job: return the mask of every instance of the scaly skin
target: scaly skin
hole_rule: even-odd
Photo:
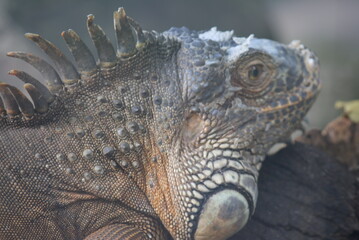
[[[318,93],[318,61],[312,53],[297,42],[287,46],[268,40],[249,37],[245,39],[233,37],[231,32],[220,32],[213,29],[207,32],[199,32],[175,28],[161,34],[143,31],[136,22],[129,18],[122,8],[114,13],[115,27],[118,43],[117,54],[101,29],[93,21],[93,15],[88,16],[88,28],[98,52],[99,60],[97,64],[89,51],[74,31],[70,30],[62,34],[76,60],[76,69],[55,46],[35,34],[26,34],[52,58],[56,71],[48,64],[35,56],[23,53],[11,52],[7,55],[27,61],[42,73],[47,83],[46,87],[24,72],[14,70],[9,73],[24,81],[32,101],[15,88],[6,84],[0,84],[0,112],[3,116],[0,122],[0,157],[2,165],[0,172],[0,239],[171,239],[226,239],[242,228],[254,212],[257,195],[258,171],[268,149],[277,142],[284,139],[297,127]]]

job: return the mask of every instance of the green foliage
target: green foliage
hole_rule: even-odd
[[[343,110],[345,115],[346,115],[354,122],[359,123],[359,100],[355,100],[351,101],[337,101],[335,105],[335,108]]]

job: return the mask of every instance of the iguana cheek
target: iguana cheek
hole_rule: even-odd
[[[250,210],[249,205],[246,199],[243,195],[236,191],[232,190],[223,190],[210,197],[203,207],[203,210],[199,218],[198,226],[195,235],[195,240],[211,240],[226,239],[231,236],[235,233],[239,231],[247,222],[250,214]]]

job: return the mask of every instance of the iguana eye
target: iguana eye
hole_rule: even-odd
[[[253,91],[261,91],[262,88],[270,81],[271,71],[265,64],[260,61],[256,60],[257,61],[252,61],[246,64],[243,65],[245,66],[240,65],[237,69],[232,79],[232,83],[235,85],[238,85]]]
[[[265,64],[258,60],[256,60],[248,63],[243,67],[238,67],[240,81],[241,81],[243,86],[255,91],[261,91],[262,87],[268,82],[271,74],[270,73],[271,71]]]
[[[265,67],[261,64],[256,64],[251,66],[250,66],[248,70],[248,79],[251,81],[256,81],[260,80],[263,74],[263,67]]]
[[[276,70],[275,66],[272,62],[271,58],[267,55],[263,53],[259,52],[252,52],[247,55],[242,56],[236,63],[233,68],[231,74],[231,83],[235,86],[241,87],[240,94],[243,94],[249,97],[256,97],[263,93],[273,78],[275,74]]]

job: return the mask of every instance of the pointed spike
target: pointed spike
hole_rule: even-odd
[[[54,68],[48,63],[44,60],[34,55],[28,53],[18,52],[8,52],[6,56],[18,58],[28,63],[38,70],[42,75],[47,82],[47,85],[50,90],[51,91],[55,93],[61,91],[63,88],[63,84],[59,76]]]
[[[95,45],[100,61],[100,65],[104,67],[112,67],[116,65],[117,61],[116,54],[114,49],[111,43],[100,26],[96,25],[93,21],[94,20],[94,16],[92,15],[88,15],[87,20],[88,31]]]
[[[6,112],[4,104],[1,97],[0,98],[0,117],[5,117],[6,116]]]
[[[18,105],[14,97],[8,87],[9,85],[4,83],[0,83],[0,96],[3,102],[5,110],[7,114],[10,118],[14,118],[20,115],[20,110]]]
[[[48,104],[45,99],[34,85],[30,84],[31,83],[27,83],[23,85],[25,89],[29,94],[33,101],[35,108],[36,111],[40,113],[44,113],[48,111]]]
[[[123,8],[119,8],[119,10],[114,12],[114,26],[116,33],[118,50],[118,54],[120,57],[124,56],[124,57],[132,55],[135,52],[136,48],[136,44],[135,33],[134,29],[129,23],[124,9]]]
[[[34,114],[34,108],[32,104],[24,94],[18,89],[12,86],[8,86],[8,88],[11,92],[15,99],[17,103],[19,108],[23,115],[26,119],[30,119]]]
[[[59,72],[60,77],[62,78],[64,83],[67,85],[71,85],[75,83],[80,79],[80,75],[79,74],[74,66],[57,47],[47,40],[43,38],[39,35],[37,34],[27,33],[26,32],[25,37],[31,40],[37,44],[53,61],[55,65]]]
[[[74,57],[78,67],[78,70],[83,74],[91,75],[97,68],[96,62],[90,50],[89,49],[81,39],[77,33],[71,29],[68,30],[61,33],[62,36],[66,42],[69,49]]]
[[[154,43],[155,41],[155,36],[153,32],[145,32],[144,35],[146,36],[144,36],[146,40],[150,43]]]
[[[15,76],[25,83],[29,83],[35,86],[48,103],[52,103],[55,99],[55,96],[49,91],[47,87],[46,87],[39,81],[30,75],[25,72],[16,70],[13,70],[9,71],[9,74]]]
[[[138,50],[144,47],[146,42],[146,38],[143,32],[141,27],[136,21],[129,17],[127,17],[127,19],[134,29],[136,33],[137,39],[136,47]]]

